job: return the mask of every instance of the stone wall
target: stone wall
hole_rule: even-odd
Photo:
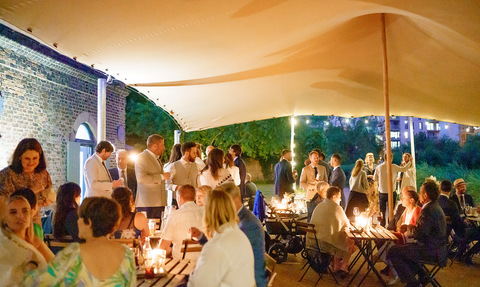
[[[4,106],[3,111],[0,115],[0,168],[5,167],[10,160],[17,143],[22,139],[28,137],[33,137],[39,140],[45,152],[47,160],[47,169],[51,176],[55,188],[66,182],[67,148],[67,142],[74,139],[75,132],[74,125],[80,114],[88,113],[96,122],[97,106],[97,79],[104,75],[84,65],[78,64],[73,60],[59,54],[29,38],[0,25],[0,91]],[[117,137],[117,129],[121,127],[125,128],[125,107],[128,91],[123,85],[109,86],[107,90],[107,140],[111,141],[118,148],[124,148],[126,139]]]

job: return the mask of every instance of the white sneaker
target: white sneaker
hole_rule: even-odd
[[[392,286],[396,284],[396,283],[400,281],[399,277],[396,277],[392,279],[387,283],[388,286]]]

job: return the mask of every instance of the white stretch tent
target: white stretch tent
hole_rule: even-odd
[[[249,121],[296,114],[335,115],[349,117],[384,115],[382,84],[382,51],[380,14],[385,12],[389,72],[390,114],[428,118],[476,126],[480,125],[480,1],[443,1],[435,0],[409,1],[285,0],[185,1],[53,0],[30,1],[4,0],[0,2],[0,18],[2,22],[39,40],[62,53],[110,74],[116,78],[134,86],[167,111],[171,112],[185,131],[190,131]]]

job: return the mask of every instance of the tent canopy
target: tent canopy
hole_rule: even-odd
[[[432,1],[390,1],[246,0],[224,1],[218,0],[140,1],[96,0],[30,1],[4,0],[0,3],[0,18],[3,23],[37,39],[63,54],[103,71],[136,88],[175,117],[185,132],[230,124],[290,115],[334,115],[348,117],[384,115],[382,84],[382,51],[380,14],[386,13],[387,50],[389,66],[390,109],[392,115],[421,117],[476,126],[480,125],[480,6],[479,1]]]

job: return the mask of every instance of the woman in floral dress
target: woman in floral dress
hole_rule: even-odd
[[[58,253],[56,257],[48,264],[47,268],[28,272],[23,282],[23,286],[136,286],[136,272],[133,252],[126,245],[122,245],[110,240],[108,236],[113,233],[120,219],[121,211],[119,204],[111,199],[100,197],[85,198],[80,207],[78,225],[80,238],[85,239],[85,243],[73,243]]]

